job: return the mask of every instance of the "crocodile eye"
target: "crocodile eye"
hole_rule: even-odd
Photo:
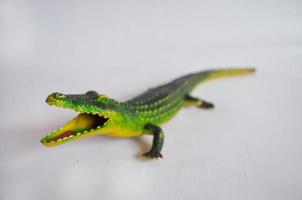
[[[89,91],[85,93],[87,94],[85,95],[92,96],[98,96],[98,93],[95,91]]]

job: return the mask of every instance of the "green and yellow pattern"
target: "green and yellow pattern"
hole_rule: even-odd
[[[212,103],[190,96],[190,92],[199,84],[207,81],[225,77],[230,77],[244,75],[253,73],[255,70],[251,68],[238,68],[236,69],[225,69],[209,70],[196,73],[188,74],[166,84],[150,89],[142,94],[128,101],[124,102],[112,99],[104,95],[99,94],[94,91],[89,91],[84,94],[69,94],[53,93],[47,97],[46,102],[50,105],[74,110],[79,113],[76,117],[61,127],[41,139],[42,144],[46,146],[54,146],[66,143],[75,140],[95,135],[105,135],[115,137],[138,137],[144,134],[154,135],[153,144],[151,150],[143,155],[148,158],[162,158],[161,151],[163,145],[164,137],[163,131],[159,126],[170,119],[186,104],[193,104],[201,108],[207,109],[215,107]]]

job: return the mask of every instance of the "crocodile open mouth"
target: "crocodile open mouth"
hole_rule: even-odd
[[[62,127],[54,131],[43,138],[41,140],[42,144],[46,146],[53,146],[58,145],[65,142],[93,135],[98,132],[98,130],[102,128],[108,123],[109,119],[103,116],[100,116],[96,114],[82,113],[79,114],[79,115],[70,121]]]

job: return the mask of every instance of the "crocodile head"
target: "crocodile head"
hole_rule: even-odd
[[[53,93],[47,97],[46,102],[50,105],[65,108],[71,109],[79,113],[76,117],[64,125],[60,128],[50,133],[41,139],[42,144],[46,146],[54,146],[85,137],[99,134],[103,134],[110,129],[110,125],[112,125],[119,117],[117,110],[120,109],[120,103],[103,95],[100,95],[94,91],[90,91],[85,94],[73,94],[67,95],[60,93]]]

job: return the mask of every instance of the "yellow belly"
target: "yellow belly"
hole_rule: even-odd
[[[137,137],[142,135],[143,133],[142,131],[128,130],[119,128],[115,128],[113,129],[112,129],[106,133],[104,135],[112,137],[126,138],[131,137]]]

